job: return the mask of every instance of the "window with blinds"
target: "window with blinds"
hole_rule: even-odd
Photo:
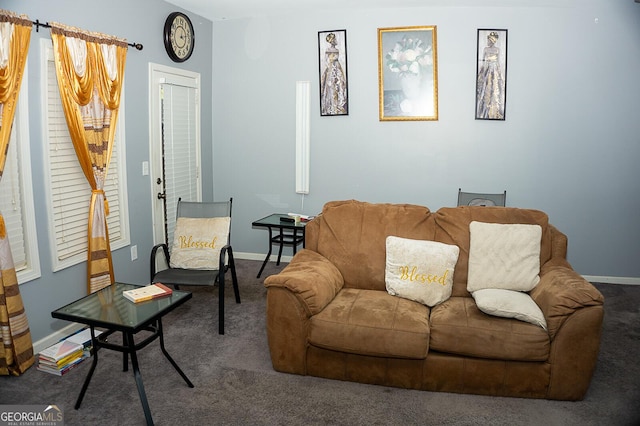
[[[0,209],[4,219],[14,264],[19,284],[31,280],[40,277],[40,268],[37,241],[33,198],[28,125],[27,91],[27,69],[25,68],[16,112],[9,141],[9,147],[2,177],[0,181]]]
[[[56,76],[52,47],[49,42],[44,48],[46,59],[43,65],[46,77],[46,85],[44,106],[46,110],[45,138],[46,143],[45,152],[49,155],[45,166],[48,180],[48,208],[53,258],[53,270],[56,271],[87,260],[88,239],[87,229],[91,189],[78,162],[68,130],[61,102]],[[123,93],[112,156],[104,189],[109,207],[107,219],[109,237],[112,250],[123,247],[129,244],[127,200],[124,152],[124,93]]]

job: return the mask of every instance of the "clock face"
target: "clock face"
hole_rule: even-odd
[[[190,57],[194,50],[195,36],[193,26],[189,18],[185,14],[178,12],[174,12],[169,15],[165,23],[164,30],[164,42],[166,50],[170,58],[176,62],[184,62]]]

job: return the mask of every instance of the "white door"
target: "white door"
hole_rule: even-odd
[[[186,201],[201,201],[200,118],[200,74],[155,64],[150,64],[150,105],[151,113],[150,146],[154,239],[154,245],[163,242],[171,242],[175,225],[177,201],[181,198]]]

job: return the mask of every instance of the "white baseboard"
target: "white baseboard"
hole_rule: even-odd
[[[59,330],[33,343],[34,354],[39,354],[43,350],[85,327],[86,325],[78,323],[72,323]]]
[[[602,276],[598,276],[582,275],[587,281],[592,282],[612,284],[639,285],[640,285],[640,278],[634,277],[618,277]]]

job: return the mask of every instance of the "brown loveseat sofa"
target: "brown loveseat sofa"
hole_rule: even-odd
[[[442,208],[433,214],[428,208],[414,205],[372,204],[350,200],[327,203],[318,217],[306,225],[306,245],[280,273],[267,278],[267,333],[273,367],[281,372],[423,390],[580,401],[587,391],[597,360],[603,314],[603,296],[566,262],[567,237],[548,223],[547,215],[535,210],[495,207],[470,207]],[[487,315],[479,310],[467,289],[468,264],[470,240],[469,226],[472,221],[509,224],[539,224],[543,230],[540,248],[540,282],[529,293],[544,315],[548,329],[518,320]],[[385,238],[390,235],[420,240],[430,240],[458,246],[460,250],[454,273],[451,297],[433,307],[389,294],[385,286]]]

